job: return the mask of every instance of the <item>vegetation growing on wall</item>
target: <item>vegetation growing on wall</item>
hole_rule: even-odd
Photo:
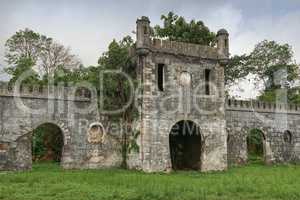
[[[275,41],[264,40],[256,44],[254,50],[248,54],[238,55],[232,56],[229,61],[229,65],[225,66],[225,85],[228,87],[236,84],[239,80],[244,79],[250,74],[254,75],[256,86],[263,81],[263,88],[261,88],[261,94],[257,99],[269,102],[276,102],[276,89],[284,87],[288,90],[288,97],[287,99],[289,103],[300,103],[299,89],[294,86],[294,82],[298,77],[298,66],[294,60],[292,47],[288,44],[281,44]],[[169,13],[160,17],[163,22],[163,26],[158,25],[154,27],[154,36],[171,40],[199,44],[213,46],[215,45],[216,38],[216,34],[210,31],[208,27],[201,21],[192,20],[188,23],[183,16],[179,16],[172,12]]]
[[[248,161],[251,162],[263,162],[264,158],[264,139],[263,132],[259,129],[251,129],[247,138],[247,143],[248,157]]]
[[[63,136],[61,131],[57,126],[50,124],[43,124],[35,129],[32,133],[32,151],[33,161],[52,161],[59,162],[61,158],[62,151],[63,145]]]
[[[194,19],[189,22],[187,22],[185,18],[183,16],[179,16],[172,12],[170,12],[166,15],[162,15],[161,18],[162,22],[163,20],[163,26],[157,25],[154,28],[154,36],[162,38],[167,38],[172,41],[176,41],[183,42],[198,44],[212,46],[214,46],[216,42],[216,35],[215,33],[210,31],[208,27],[204,24],[204,22],[199,20],[199,21],[194,20]]]
[[[130,84],[122,74],[105,74],[101,88],[99,75],[106,70],[118,70],[125,73],[131,77],[135,86],[136,84],[136,64],[134,58],[129,54],[129,49],[134,47],[134,42],[131,37],[127,36],[120,41],[113,40],[108,46],[108,50],[101,55],[96,66],[85,67],[79,64],[77,58],[71,54],[69,49],[57,43],[51,38],[28,29],[17,31],[6,43],[6,57],[8,64],[6,72],[11,75],[10,83],[13,85],[23,72],[30,70],[32,75],[23,81],[24,84],[33,84],[64,83],[65,85],[86,81],[92,84],[97,91],[98,97],[102,94],[99,104],[100,111],[110,111],[121,108],[129,101],[131,93],[130,88]],[[231,57],[229,65],[225,67],[225,81],[226,85],[231,85],[250,74],[256,75],[258,81],[263,79],[264,89],[259,98],[260,100],[272,102],[276,100],[278,94],[277,90],[283,88],[287,90],[287,101],[293,103],[300,103],[300,96],[297,88],[293,87],[293,84],[298,75],[297,66],[293,58],[293,52],[291,46],[287,44],[280,44],[274,41],[265,40],[257,44],[252,52],[244,55]],[[170,40],[199,44],[204,45],[214,46],[216,41],[216,34],[210,31],[202,21],[192,20],[189,22],[183,17],[171,12],[167,14],[160,17],[163,22],[163,26],[156,25],[153,31],[155,37],[166,38]],[[135,138],[136,136],[131,127],[132,123],[137,117],[137,112],[132,101],[128,107],[118,114],[109,115],[109,120],[113,122],[121,122],[129,126],[122,136],[124,156],[125,161],[127,153],[133,149],[139,149],[135,142],[127,137]],[[282,73],[275,77],[276,72],[286,72],[286,74]],[[25,48],[20,44],[25,41]],[[42,150],[37,150],[37,152],[42,152]]]

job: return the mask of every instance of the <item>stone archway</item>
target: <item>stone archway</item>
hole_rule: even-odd
[[[35,161],[50,161],[59,162],[62,160],[62,156],[64,144],[64,136],[62,131],[60,127],[53,123],[43,123],[34,129],[31,133],[31,150],[32,160]]]
[[[266,163],[266,138],[265,134],[261,129],[257,128],[251,128],[253,129],[249,129],[248,132],[246,140],[247,144],[247,157],[248,163]]]
[[[293,155],[294,141],[292,132],[289,130],[284,130],[283,133],[282,141],[283,143],[282,142],[283,148],[282,147],[283,151],[282,157],[283,155],[283,161],[286,162],[291,162],[293,159]]]
[[[69,161],[71,151],[70,146],[71,132],[67,124],[67,121],[61,121],[45,120],[39,121],[41,120],[37,120],[30,124],[25,124],[19,125],[20,131],[20,135],[22,135],[15,140],[16,144],[15,154],[16,160],[16,167],[14,168],[23,169],[28,169],[32,168],[32,149],[33,131],[39,127],[44,125],[46,124],[50,124],[60,130],[63,140],[63,146],[61,151],[62,151],[59,161],[60,161],[60,165],[64,167],[65,168]]]
[[[201,166],[202,141],[200,130],[198,126],[192,121],[186,120],[182,120],[173,125],[170,132],[169,137],[169,141],[171,160],[173,170],[200,170]]]

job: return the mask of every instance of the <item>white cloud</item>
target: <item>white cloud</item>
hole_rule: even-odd
[[[287,43],[292,46],[295,53],[295,58],[300,62],[300,36],[299,38],[300,31],[298,27],[300,27],[300,12],[292,12],[294,13],[289,13],[285,15],[281,16],[274,17],[266,16],[260,18],[256,18],[251,20],[241,28],[244,31],[241,31],[233,37],[231,39],[231,52],[234,54],[239,54],[244,52],[246,53],[252,50],[255,44],[265,39],[277,41],[281,43]]]
[[[206,20],[212,30],[216,31],[222,28],[225,28],[230,33],[230,37],[235,37],[235,36],[240,30],[240,28],[243,22],[242,10],[239,9],[234,7],[230,4],[225,4],[224,6],[218,7],[213,10],[213,12],[209,13]]]

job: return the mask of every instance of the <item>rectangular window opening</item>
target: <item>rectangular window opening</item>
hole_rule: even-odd
[[[228,48],[228,39],[225,39],[225,48]]]
[[[157,69],[157,80],[158,88],[161,92],[162,91],[164,90],[164,66],[166,65],[162,64],[158,64]]]
[[[205,93],[206,95],[210,95],[210,74],[211,70],[209,69],[205,69]]]

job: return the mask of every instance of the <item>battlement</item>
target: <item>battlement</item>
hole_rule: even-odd
[[[137,20],[136,35],[136,45],[137,53],[142,56],[147,55],[149,51],[153,52],[166,53],[200,58],[204,59],[208,59],[219,60],[222,65],[227,63],[229,56],[229,34],[226,29],[221,29],[217,32],[216,37],[216,47],[211,47],[209,46],[190,43],[174,41],[158,39],[156,38],[152,38],[150,21],[148,17],[144,16]]]
[[[225,106],[226,110],[248,111],[253,112],[253,111],[262,112],[267,112],[276,113],[274,112],[281,113],[296,113],[300,114],[300,105],[290,104],[279,104],[259,101],[255,100],[249,101],[242,100],[226,99],[226,101]]]
[[[10,86],[6,83],[1,83],[0,86],[0,96],[13,97],[31,98],[48,99],[69,100],[84,101],[89,101],[91,97],[91,93],[87,89],[78,87],[73,87],[55,86],[51,86],[35,85],[31,86],[27,85],[21,85],[20,87],[16,89]]]
[[[217,59],[219,58],[218,49],[213,47],[202,45],[173,41],[157,39],[151,39],[150,42],[150,48],[152,51],[156,51],[166,53],[182,55],[196,57],[198,57],[206,59]]]

